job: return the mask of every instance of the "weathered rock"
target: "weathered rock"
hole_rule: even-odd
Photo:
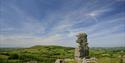
[[[87,34],[85,33],[80,33],[77,35],[77,39],[76,41],[78,44],[78,46],[79,47],[75,48],[75,53],[74,57],[75,55],[75,60],[73,59],[57,59],[55,63],[69,63],[67,62],[72,63],[70,62],[77,63],[87,63],[91,61],[91,60],[94,61],[94,60],[89,58],[89,49],[87,41]]]
[[[29,62],[25,62],[28,63],[37,63],[37,61],[27,61]]]
[[[97,59],[94,57],[88,59],[87,58],[83,58],[83,59],[82,63],[97,63]]]
[[[78,44],[79,45],[78,48],[75,49],[75,59],[79,59],[80,58],[81,59],[86,57],[89,56],[89,49],[87,41],[87,34],[85,33],[79,33],[77,36],[77,40],[76,41]]]
[[[79,48],[75,48],[75,59],[78,59],[80,56]]]
[[[57,63],[65,63],[64,59],[58,59],[54,62]]]

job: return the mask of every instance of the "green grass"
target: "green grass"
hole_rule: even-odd
[[[120,58],[114,58],[104,57],[100,57],[102,58],[98,58],[98,63],[120,63]]]
[[[38,63],[54,63],[56,59],[67,58],[74,59],[74,48],[69,47],[55,46],[32,46],[34,47],[26,48],[0,48],[0,63],[20,63],[24,62],[22,63],[29,61],[38,61]],[[120,61],[121,57],[120,59],[121,54],[125,54],[125,48],[90,48],[90,57],[96,57],[98,59],[98,63],[120,63]],[[74,61],[69,61],[71,62],[66,62],[69,63],[77,63]]]

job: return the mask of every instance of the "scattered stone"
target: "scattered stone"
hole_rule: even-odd
[[[29,62],[25,62],[28,63],[37,63],[37,61],[27,61]]]
[[[97,59],[94,57],[90,58],[89,55],[89,49],[87,41],[87,34],[85,33],[80,33],[77,35],[77,39],[76,42],[78,43],[78,47],[76,48],[75,49],[75,56],[74,54],[75,58],[76,59],[57,59],[55,63],[69,63],[67,62],[72,63],[70,62],[77,63],[97,63]]]
[[[97,59],[94,57],[93,57],[89,59],[85,58],[84,57],[82,63],[97,63]]]
[[[57,63],[65,63],[64,59],[58,59],[54,62]]]

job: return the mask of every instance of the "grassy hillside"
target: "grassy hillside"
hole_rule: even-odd
[[[6,62],[7,59],[9,63],[13,62],[14,63],[14,61],[17,62],[21,62],[19,63],[24,62],[31,61],[32,60],[37,61],[41,63],[54,63],[56,59],[61,58],[73,58],[74,54],[73,56],[74,52],[74,48],[69,47],[55,46],[35,46],[28,48],[13,49],[7,48],[9,49],[5,48],[6,49],[2,48],[0,49],[1,53],[0,51],[0,58],[1,62],[4,62],[2,63]]]
[[[0,63],[24,63],[30,61],[37,61],[39,63],[54,63],[56,59],[63,58],[69,58],[73,59],[74,57],[74,48],[69,47],[55,46],[32,46],[34,47],[26,48],[0,48]],[[99,63],[120,63],[121,59],[121,54],[122,56],[125,52],[125,48],[90,48],[90,55],[91,57],[95,57],[97,58]]]

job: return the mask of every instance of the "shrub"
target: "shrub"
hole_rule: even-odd
[[[10,54],[9,59],[18,59],[19,58],[18,54],[14,53],[12,54]]]

